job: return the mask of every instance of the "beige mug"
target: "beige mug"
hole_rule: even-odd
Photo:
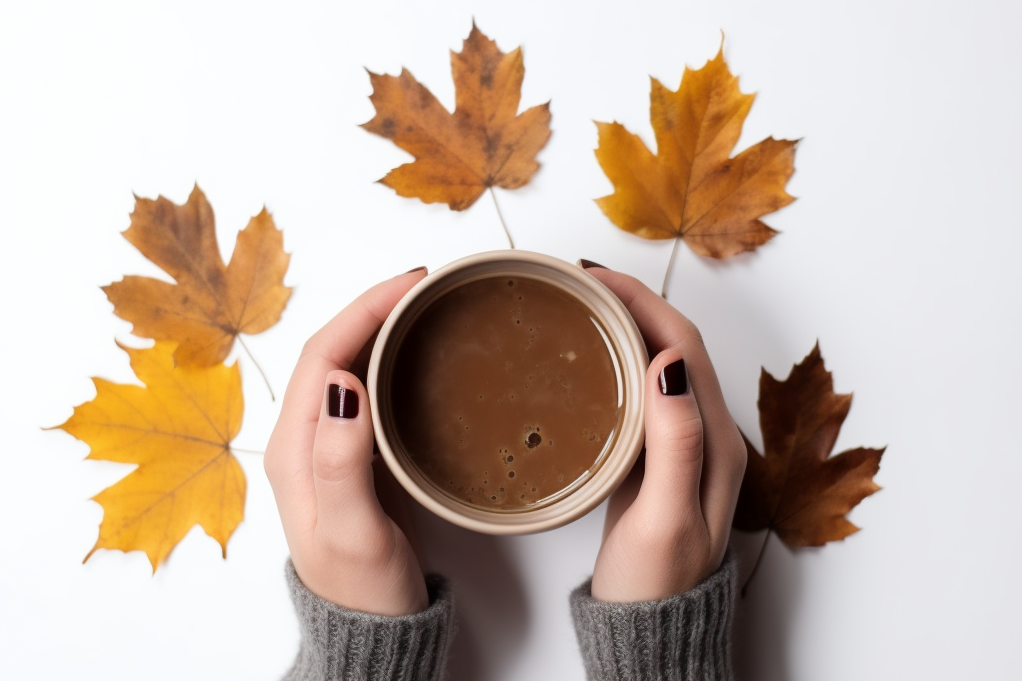
[[[632,468],[644,444],[643,409],[645,373],[649,362],[643,339],[625,306],[610,290],[583,269],[547,255],[518,250],[500,250],[471,255],[444,266],[421,280],[398,304],[381,328],[370,360],[367,385],[377,443],[387,465],[401,485],[423,506],[450,522],[474,531],[498,535],[534,533],[566,525],[591,511],[612,493]],[[448,292],[467,283],[498,276],[530,279],[549,284],[580,303],[600,328],[614,362],[618,389],[618,422],[594,466],[566,490],[547,501],[511,510],[484,508],[458,498],[431,481],[416,465],[396,432],[391,401],[394,362],[400,345],[412,324],[429,305]]]

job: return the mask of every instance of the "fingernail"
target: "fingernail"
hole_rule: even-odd
[[[663,367],[659,375],[659,381],[662,394],[670,396],[675,396],[682,395],[688,392],[688,378],[684,360],[680,359]]]
[[[356,417],[358,413],[358,395],[354,390],[342,388],[335,384],[330,384],[328,391],[328,412],[331,417],[338,418],[351,419]]]
[[[585,259],[579,259],[578,264],[584,269],[594,268],[607,269],[606,267],[595,262]]]
[[[425,266],[421,266],[416,268],[412,269],[405,273],[405,274],[417,272],[422,271],[426,271],[427,267]]]

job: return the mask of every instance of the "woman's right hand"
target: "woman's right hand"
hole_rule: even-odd
[[[369,344],[399,300],[426,274],[424,268],[375,285],[350,304],[306,343],[284,396],[281,413],[266,450],[264,466],[274,492],[295,570],[305,586],[323,599],[354,610],[389,616],[412,614],[428,608],[428,598],[424,577],[416,556],[404,532],[382,506],[375,490],[380,481],[374,474],[373,429],[368,399],[363,383],[349,371],[365,346]]]

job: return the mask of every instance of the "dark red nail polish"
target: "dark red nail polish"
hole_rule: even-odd
[[[595,262],[585,259],[580,259],[580,262],[584,270],[585,269],[594,268],[607,269],[606,267]]]
[[[355,418],[358,413],[358,395],[354,390],[342,388],[335,384],[330,384],[328,391],[328,412],[331,417],[348,419]]]
[[[425,271],[427,269],[426,266],[420,266],[415,268],[414,268],[405,273],[405,274],[417,272],[421,271]]]
[[[670,396],[676,396],[685,394],[688,390],[688,378],[684,360],[680,359],[663,367],[659,375],[659,381],[662,394]]]

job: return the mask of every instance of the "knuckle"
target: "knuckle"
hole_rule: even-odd
[[[744,440],[735,428],[736,432],[733,438],[729,449],[731,453],[729,459],[731,466],[732,481],[736,486],[740,486],[746,470],[748,461],[748,452]]]
[[[390,313],[390,307],[381,293],[373,291],[371,295],[367,295],[360,301],[365,311],[380,324],[382,325]]]
[[[682,316],[683,329],[686,343],[694,344],[705,349],[705,344],[702,333],[694,323],[686,317]]]
[[[735,459],[734,473],[734,479],[737,484],[741,483],[744,477],[747,467],[747,452],[743,449]]]
[[[316,451],[313,457],[313,470],[316,477],[322,480],[333,482],[344,480],[350,477],[361,468],[360,463],[353,457],[340,452],[326,452]]]
[[[678,420],[673,420],[660,425],[658,437],[660,445],[669,451],[678,452],[689,452],[701,456],[703,444],[703,428],[701,419],[697,413]]]
[[[310,357],[314,357],[321,356],[318,346],[318,340],[319,334],[317,333],[307,339],[303,346],[299,356],[299,363],[300,363]]]
[[[270,444],[268,445],[263,457],[263,469],[267,479],[273,484],[281,475],[281,465],[279,462],[281,458],[278,453],[271,440]]]

